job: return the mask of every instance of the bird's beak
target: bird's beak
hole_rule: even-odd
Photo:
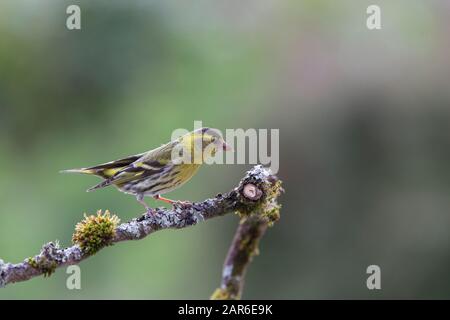
[[[232,147],[230,145],[225,142],[223,142],[223,146],[222,146],[224,151],[234,151]]]

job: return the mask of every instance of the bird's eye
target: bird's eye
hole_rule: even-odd
[[[216,137],[212,137],[211,140],[211,142],[215,142],[216,141]]]

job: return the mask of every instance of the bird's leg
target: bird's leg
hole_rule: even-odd
[[[192,204],[188,201],[185,201],[173,200],[166,198],[159,196],[161,195],[156,195],[153,197],[157,200],[160,200],[170,204],[173,206],[177,205],[186,206],[190,205]]]
[[[154,210],[148,206],[144,200],[142,199],[144,199],[144,195],[142,194],[137,194],[136,197],[137,201],[142,204],[145,208],[148,214],[149,213],[150,215],[154,215]]]
[[[160,195],[156,195],[155,194],[154,199],[163,201],[164,202],[168,203],[173,205],[173,204],[177,201],[166,198],[160,196]]]

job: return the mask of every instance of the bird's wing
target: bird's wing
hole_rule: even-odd
[[[105,179],[109,179],[124,168],[128,166],[140,158],[145,154],[143,153],[141,154],[133,155],[128,157],[90,167],[81,168],[65,170],[60,171],[63,173],[80,173],[99,176]]]
[[[145,169],[152,170],[159,169],[171,163],[173,146],[174,146],[174,143],[169,143],[143,154],[140,158],[133,162],[130,166],[134,168],[139,168],[145,170]]]
[[[106,178],[105,180],[89,189],[87,191],[91,191],[114,184],[119,185],[131,181],[145,178],[153,174],[160,173],[165,167],[170,166],[173,146],[169,143],[158,148],[147,152],[147,153],[142,154],[132,162],[125,166],[114,168],[114,174]]]
[[[134,155],[124,158],[90,167],[75,169],[64,170],[60,172],[77,173],[81,173],[95,175],[99,176],[106,179],[110,178],[125,167],[136,161],[144,155],[144,153]]]

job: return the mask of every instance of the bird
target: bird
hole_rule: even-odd
[[[147,212],[154,213],[144,200],[146,195],[173,205],[178,204],[190,204],[185,201],[176,201],[160,196],[179,187],[191,179],[197,172],[199,167],[221,150],[230,152],[233,148],[225,142],[219,130],[212,128],[204,127],[185,134],[176,139],[149,151],[94,166],[82,168],[64,170],[60,172],[69,173],[79,173],[99,176],[105,180],[86,190],[89,192],[113,185],[121,192],[135,196],[138,202],[144,206]]]

